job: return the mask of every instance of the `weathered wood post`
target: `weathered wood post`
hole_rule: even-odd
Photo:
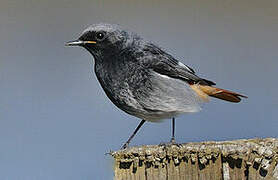
[[[263,180],[261,179],[273,180],[278,179],[278,139],[270,138],[265,139],[259,139],[241,140],[217,142],[210,142],[190,143],[173,145],[169,144],[159,145],[151,145],[136,147],[132,147],[128,149],[111,153],[115,160],[114,175],[114,180]]]

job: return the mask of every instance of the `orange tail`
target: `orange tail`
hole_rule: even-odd
[[[241,98],[239,97],[247,98],[246,96],[230,91],[214,87],[205,85],[198,85],[194,84],[196,85],[191,85],[192,89],[203,99],[206,101],[208,100],[208,97],[206,96],[209,96],[217,98],[231,102],[235,102],[236,103],[241,101]]]

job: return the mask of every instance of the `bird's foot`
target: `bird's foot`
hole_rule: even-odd
[[[113,153],[113,151],[111,149],[110,151],[105,153],[105,155],[112,155]]]
[[[129,145],[129,143],[125,143],[121,148],[121,150],[122,150],[126,149]]]
[[[173,136],[170,141],[170,144],[176,144],[175,138]]]
[[[173,145],[180,146],[180,144],[176,143],[175,139],[171,138],[171,140],[167,142],[162,142],[158,145],[161,146],[172,146]]]

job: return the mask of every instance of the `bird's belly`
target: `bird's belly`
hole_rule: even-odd
[[[115,80],[111,81],[98,78],[106,94],[113,103],[119,108],[129,114],[145,120],[155,122],[174,117],[180,114],[192,112],[196,112],[200,110],[199,101],[198,97],[195,93],[189,86],[186,82],[156,73],[157,72],[151,72],[148,77],[144,81],[145,83],[134,82],[127,79],[121,80]],[[134,84],[140,84],[140,85],[135,88]]]
[[[200,105],[201,102],[200,99],[187,83],[181,80],[173,78],[154,72],[152,72],[149,78],[149,86],[141,87],[140,92],[143,92],[140,94],[136,94],[136,98],[138,103],[143,107],[145,114],[139,114],[147,120],[152,121],[156,121],[169,118],[176,116],[180,114],[200,111],[201,108]]]
[[[166,119],[170,119],[174,117],[176,117],[181,114],[184,114],[184,112],[166,112],[160,111],[154,112],[144,111],[146,112],[138,113],[134,113],[130,114],[141,119],[143,119],[147,121],[154,122],[160,122]]]

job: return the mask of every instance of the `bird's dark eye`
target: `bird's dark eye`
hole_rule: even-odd
[[[104,40],[105,36],[104,32],[97,32],[96,34],[96,38],[99,42],[100,41]]]

